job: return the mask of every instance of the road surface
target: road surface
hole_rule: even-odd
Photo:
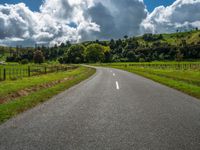
[[[89,79],[58,95],[46,102],[8,121],[0,126],[0,150],[134,150],[176,150],[200,150],[200,101],[180,92],[139,76],[120,70],[105,68],[98,68],[96,74]]]

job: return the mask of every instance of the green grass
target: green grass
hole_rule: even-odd
[[[65,78],[65,77],[72,76],[74,75],[74,71],[80,71],[80,67],[79,69],[66,71],[64,72],[53,73],[41,75],[39,76],[34,76],[29,78],[25,78],[18,80],[13,80],[15,81],[10,80],[2,81],[0,85],[0,96],[4,96],[8,94],[25,88],[35,86],[40,84],[44,84],[50,82]]]
[[[167,43],[171,45],[175,45],[175,46],[179,45],[182,41],[182,40],[186,40],[188,44],[196,44],[200,42],[200,37],[199,39],[200,33],[200,31],[191,31],[187,32],[182,32],[174,33],[166,34],[162,34],[163,38],[164,39],[158,40],[156,42]],[[137,37],[139,43],[143,45],[150,44],[148,45],[152,45],[154,41],[148,41],[150,42],[144,41],[145,40],[141,37],[143,36],[138,36],[140,37]]]
[[[53,72],[57,72],[57,68],[60,71],[65,71],[67,69],[73,69],[73,68],[78,66],[76,65],[70,65],[52,64],[42,64],[38,65],[30,63],[31,64],[23,65],[14,63],[10,63],[5,65],[0,65],[0,80],[4,80],[4,68],[5,70],[6,80],[17,80],[25,77],[39,75]]]
[[[53,96],[71,87],[76,84],[77,84],[86,79],[95,73],[95,69],[83,67],[78,67],[80,68],[67,72],[55,73],[38,77],[33,77],[24,79],[20,82],[21,81],[16,81],[10,82],[12,81],[6,82],[2,82],[1,85],[0,89],[2,89],[1,94],[5,95],[12,92],[17,91],[26,87],[30,87],[31,86],[40,84],[51,81],[65,78],[72,77],[72,79],[49,88],[46,88],[30,94],[27,96],[21,97],[9,102],[1,104],[0,107],[0,123],[1,123],[14,116],[24,111],[37,105],[42,102],[46,101],[47,100]],[[8,88],[11,87],[11,89]]]
[[[133,67],[135,66],[130,66],[130,64],[136,64],[134,63],[114,63],[110,64],[99,64],[102,66],[111,67],[115,68],[120,69],[134,73],[150,79],[176,89],[195,97],[200,99],[200,71],[195,69],[195,70],[190,69],[186,70],[178,70],[173,68],[165,68],[161,69],[162,67],[159,68],[147,67],[145,69],[144,64],[143,64]],[[157,62],[155,63],[150,63],[156,65],[160,65],[167,64],[162,62]],[[175,64],[175,62],[167,62],[170,64]],[[188,64],[191,62],[187,62]]]

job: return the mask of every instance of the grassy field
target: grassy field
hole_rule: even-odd
[[[145,77],[173,88],[177,89],[190,95],[196,97],[200,99],[200,62],[179,62],[181,63],[173,62],[156,62],[154,63],[121,63],[103,64],[99,64],[102,66],[111,67],[131,72]]]
[[[181,44],[182,40],[186,40],[188,44],[199,44],[200,42],[200,31],[191,31],[189,32],[182,32],[167,34],[161,34],[163,38],[160,40],[156,40],[159,41],[161,43],[167,43],[171,45],[177,45]],[[139,43],[143,45],[150,44],[148,45],[152,45],[154,41],[146,41],[141,37],[143,36],[138,36],[140,37],[137,37]]]
[[[42,65],[30,64],[24,65],[13,63],[9,63],[11,64],[1,65],[0,66],[0,81],[5,80],[15,80],[20,79],[24,77],[28,77],[38,75],[50,73],[55,72],[64,71],[76,68],[78,66],[74,65],[69,65],[51,64],[40,64]]]
[[[24,78],[20,80],[12,81],[11,80],[7,81],[2,81],[0,85],[0,123],[1,123],[14,116],[24,111],[37,105],[37,104],[45,101],[64,90],[65,90],[82,81],[89,77],[95,73],[95,69],[83,67],[82,66],[72,70],[62,72],[46,74],[47,75],[36,76],[28,78]]]

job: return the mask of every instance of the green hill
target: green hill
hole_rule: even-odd
[[[200,44],[200,31],[192,31],[188,32],[183,32],[168,34],[160,34],[152,35],[155,39],[155,40],[153,40],[147,41],[143,39],[144,35],[136,38],[138,39],[138,40],[140,44],[146,44],[146,45],[150,44],[150,45],[155,42],[167,43],[171,45],[177,46],[181,44],[183,42],[181,41],[186,41],[187,44]],[[157,39],[156,41],[156,36],[157,37],[158,37],[161,36],[163,37],[161,39]]]
[[[63,43],[59,46],[55,45],[56,46],[50,48],[42,46],[36,49],[43,51],[42,52],[46,61],[61,60],[60,62],[76,62],[82,60],[85,62],[90,61],[88,60],[80,59],[80,55],[82,58],[84,54],[78,54],[75,52],[68,52],[71,46],[76,45],[82,45],[85,47],[82,49],[87,49],[88,46],[92,44],[98,44],[101,46],[103,46],[102,49],[107,48],[104,50],[105,56],[101,61],[106,62],[124,62],[131,61],[129,62],[158,61],[168,60],[172,61],[177,60],[177,61],[184,60],[200,60],[200,30],[194,30],[187,32],[180,32],[168,34],[145,34],[141,36],[135,37],[131,37],[125,36],[120,39],[113,39],[105,41],[95,40],[97,41],[88,41],[76,44],[72,44],[69,42]],[[5,61],[8,56],[10,58],[7,60],[18,61],[22,61],[23,59],[27,59],[32,62],[33,60],[34,48],[23,48],[15,47],[17,48],[4,47],[0,47],[0,61]],[[79,51],[79,48],[74,48],[78,51]],[[70,58],[73,56],[75,58]]]

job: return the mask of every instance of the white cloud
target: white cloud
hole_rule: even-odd
[[[174,32],[178,29],[181,30],[190,29],[196,27],[200,27],[200,10],[199,12],[200,6],[200,0],[176,0],[173,4],[167,7],[161,6],[157,7],[153,12],[149,14],[147,18],[142,22],[141,27],[143,32],[161,33],[166,32]]]
[[[32,12],[22,3],[20,3],[16,5],[6,5],[4,6],[0,5],[0,30],[1,36],[0,34],[0,39],[11,38],[15,38],[13,37],[20,38],[28,38],[35,33],[35,27],[37,24],[35,20],[36,18],[33,12]]]
[[[101,39],[105,38],[107,39],[112,37],[117,38],[122,36],[126,34],[138,34],[139,26],[142,20],[146,17],[146,13],[145,6],[142,0],[83,0],[45,0],[43,4],[40,8],[40,12],[32,12],[25,4],[21,3],[14,5],[0,5],[0,32],[4,34],[0,34],[0,43],[16,44],[17,42],[11,39],[21,39],[19,43],[21,43],[24,45],[28,44],[41,43],[49,43],[50,45],[67,41],[68,40],[75,42],[100,38]]]
[[[52,45],[56,43],[58,44],[69,40],[73,42],[77,42],[87,40],[119,38],[123,37],[125,35],[138,35],[144,32],[151,32],[155,33],[168,32],[174,32],[177,28],[194,27],[200,27],[200,5],[200,0],[176,0],[172,5],[167,7],[161,6],[157,7],[153,12],[149,14],[143,1],[144,0],[45,0],[39,12],[32,12],[23,2],[15,5],[0,5],[0,44],[17,45],[15,44],[29,45],[33,45],[36,43],[44,43]]]

